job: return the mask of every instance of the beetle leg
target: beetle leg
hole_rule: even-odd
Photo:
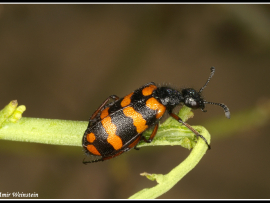
[[[85,161],[85,159],[84,157],[83,164],[87,165],[85,164],[92,163],[102,161],[103,161],[102,157],[101,159],[98,159],[90,161]]]
[[[111,156],[106,157],[102,157],[102,158],[90,161],[85,161],[85,159],[84,157],[83,164],[87,165],[86,164],[90,163],[94,163],[107,160],[115,157],[123,153],[124,152],[126,151],[122,150],[118,152],[118,153]]]
[[[89,125],[87,126],[91,126],[92,125],[94,121],[93,120],[101,110],[109,101],[111,99],[113,99],[115,101],[119,100],[119,97],[115,95],[112,95],[108,97],[101,105],[98,109],[94,112],[89,120]]]
[[[180,117],[173,113],[170,113],[170,117],[171,116],[175,119],[180,123],[187,127],[188,128],[198,137],[202,138],[204,140],[208,147],[208,149],[212,149],[211,148],[204,136],[200,135],[197,131],[188,124],[182,121],[182,119]]]
[[[133,148],[136,150],[140,150],[141,149],[137,147],[137,145]]]
[[[143,133],[139,134],[137,138],[130,144],[129,144],[127,149],[129,150],[134,147],[135,150],[139,150],[140,149],[136,147],[139,142],[141,139],[142,134]]]
[[[143,136],[141,136],[140,140],[142,140],[147,143],[151,143],[155,136],[157,132],[159,125],[159,123],[157,123],[154,128],[152,133],[148,140]],[[137,147],[137,144],[140,142],[138,142],[134,148],[136,150],[138,150],[141,149]]]
[[[93,114],[90,119],[91,120],[93,120],[104,106],[107,104],[110,99],[112,99],[116,101],[119,100],[119,97],[115,95],[112,95],[108,97],[101,105]]]

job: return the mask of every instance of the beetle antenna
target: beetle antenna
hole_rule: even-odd
[[[211,70],[210,75],[207,81],[203,87],[199,90],[199,93],[201,93],[205,87],[206,87],[210,80],[213,76],[215,71],[215,69],[216,68],[212,67],[209,69]]]
[[[204,104],[210,104],[217,105],[223,108],[225,112],[225,116],[229,119],[230,119],[230,113],[229,109],[225,104],[219,103],[210,102],[204,101]]]

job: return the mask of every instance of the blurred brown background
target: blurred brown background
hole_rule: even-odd
[[[166,5],[12,5],[1,4],[0,9],[0,109],[16,98],[19,103],[26,105],[25,117],[32,117],[74,120],[87,120],[104,99],[113,94],[124,96],[147,82],[153,81],[160,84],[169,83],[178,88],[190,86],[199,89],[206,81],[209,75],[211,66],[216,66],[216,74],[204,92],[205,98],[209,101],[226,103],[231,111],[231,120],[225,121],[224,125],[229,128],[235,114],[249,108],[253,108],[261,98],[269,98],[270,52],[270,5],[180,5],[176,4]],[[109,161],[85,166],[82,162],[84,155],[81,147],[58,146],[4,141],[0,141],[0,192],[37,192],[40,198],[126,198],[144,188],[157,184],[139,176],[140,172],[159,173],[166,174],[188,156],[189,151],[180,147],[145,147],[138,151],[134,150]],[[200,163],[171,190],[159,198],[270,198],[270,170],[269,156],[270,148],[269,125],[252,130],[240,132],[220,139],[212,133],[212,150],[208,152]],[[206,114],[195,110],[195,117],[187,122],[192,125],[198,125],[217,117],[226,119],[221,108],[210,105]]]

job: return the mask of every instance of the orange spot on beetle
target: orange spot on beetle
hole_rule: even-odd
[[[124,109],[123,108],[123,113],[128,117],[132,118],[133,119],[133,123],[136,128],[137,132],[137,133],[141,133],[148,128],[148,125],[146,125],[146,121],[142,116],[141,114],[135,111],[133,107],[128,107]]]
[[[109,117],[105,117],[107,118],[104,118],[101,122],[106,131],[108,135],[107,142],[111,144],[114,148],[116,150],[121,149],[122,145],[123,146],[121,138],[114,133],[116,133],[116,129],[117,127],[111,122],[111,118]]]
[[[162,117],[166,110],[166,107],[156,100],[156,99],[152,97],[150,98],[146,101],[146,106],[150,108],[150,109],[157,110],[156,118],[159,119],[161,117]]]
[[[108,113],[109,107],[105,108],[101,113],[100,118],[102,119],[108,116],[110,114]]]
[[[148,96],[152,94],[155,89],[156,89],[158,88],[154,85],[148,85],[150,86],[146,87],[142,90],[142,94],[145,96]]]
[[[87,134],[87,141],[91,143],[93,143],[96,138],[94,134],[95,133],[90,132],[92,133]]]
[[[133,91],[132,93],[124,97],[124,98],[121,103],[121,106],[124,107],[130,104],[131,102],[131,96],[133,95]]]
[[[95,146],[91,145],[87,145],[87,150],[93,154],[96,155],[101,156],[101,155],[98,150],[97,150]]]

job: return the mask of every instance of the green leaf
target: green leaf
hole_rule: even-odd
[[[26,109],[27,108],[23,105],[22,105],[18,107],[16,106],[18,105],[17,100],[14,100],[12,101],[0,111],[0,128],[5,125],[5,124],[10,122],[14,123],[18,121],[22,116],[22,114]]]
[[[179,181],[190,171],[194,168],[201,159],[205,153],[208,149],[208,147],[205,142],[205,141],[200,138],[197,141],[197,138],[191,130],[182,125],[174,119],[170,117],[162,124],[160,126],[154,140],[150,143],[141,142],[137,147],[149,146],[164,145],[180,145],[185,148],[189,149],[193,148],[189,156],[179,165],[172,170],[168,174],[164,175],[160,174],[150,174],[146,172],[141,174],[151,180],[156,180],[158,184],[155,187],[151,188],[144,189],[135,194],[130,197],[130,199],[151,199],[156,198],[165,193],[169,190]],[[187,121],[191,117],[193,117],[193,113],[192,113],[190,108],[185,106],[180,109],[178,116],[184,121]],[[191,126],[196,130],[205,137],[210,145],[210,135],[206,129],[200,126]],[[151,134],[152,130],[148,130],[143,134],[147,139]]]
[[[146,188],[131,196],[130,199],[152,199],[156,198],[165,193],[169,190],[179,181],[190,171],[196,166],[208,149],[208,147],[202,139],[198,139],[198,141],[188,157],[180,164],[169,172],[169,173],[165,175],[159,174],[152,174],[144,173],[142,174],[151,180],[156,180],[158,184],[155,186],[151,188]],[[209,144],[210,142],[210,135],[206,129],[202,127],[198,126],[193,128],[197,130],[206,138]]]
[[[172,117],[169,117],[166,121],[159,125],[159,128],[156,135],[154,139],[151,143],[140,142],[137,146],[139,149],[139,147],[152,146],[162,146],[169,145],[173,146],[176,145],[180,145],[185,148],[190,149],[192,149],[196,144],[197,137],[194,134],[191,130],[182,125]],[[185,122],[189,118],[193,117],[193,113],[189,107],[183,106],[179,112],[178,116]],[[144,136],[148,139],[152,133],[152,129],[149,129],[143,133],[143,137]]]

